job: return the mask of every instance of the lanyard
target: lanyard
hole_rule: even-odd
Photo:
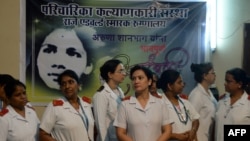
[[[83,121],[85,128],[87,132],[89,141],[91,141],[90,137],[89,137],[89,134],[88,134],[89,121],[88,121],[88,118],[79,99],[78,99],[78,103],[79,103],[81,111],[82,110],[83,116],[82,116],[82,114],[79,113],[80,117],[82,118],[82,121]],[[84,117],[83,117],[84,116]]]
[[[187,124],[188,118],[188,116],[186,108],[183,102],[178,98],[178,102],[179,100],[180,102],[183,106],[184,107],[185,115],[181,112],[181,106],[180,108],[180,112],[177,111],[179,110],[177,110],[175,105],[173,104],[172,104],[179,119],[179,121],[183,123],[183,124]]]
[[[117,99],[116,100],[118,106],[121,102],[123,97],[122,98],[122,94],[118,88],[114,89],[116,90],[112,90],[115,95],[117,95]]]

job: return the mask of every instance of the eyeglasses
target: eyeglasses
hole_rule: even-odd
[[[208,72],[208,74],[211,74],[216,75],[216,74],[215,70],[214,72]]]
[[[125,70],[118,70],[120,71],[116,71],[116,73],[124,74],[127,75],[127,71]]]

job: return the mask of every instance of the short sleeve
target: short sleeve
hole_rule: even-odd
[[[196,91],[192,91],[191,94],[190,94],[188,99],[197,112],[199,112],[202,107],[203,103],[204,104],[200,96],[201,95],[197,93],[200,91],[194,90]]]
[[[188,113],[189,118],[190,116],[191,121],[198,119],[199,119],[200,115],[199,114],[190,102],[185,100],[185,104],[187,109],[186,109]]]
[[[50,103],[43,114],[40,125],[40,128],[44,130],[45,132],[50,133],[51,133],[52,130],[54,126],[56,121],[56,117],[55,108],[52,104],[53,103]]]
[[[118,108],[118,111],[116,117],[114,121],[114,125],[113,123],[114,126],[126,129],[127,128],[126,113],[125,104],[123,103],[121,103]]]
[[[6,141],[7,139],[8,132],[9,126],[7,119],[4,117],[0,117],[0,129],[1,127],[0,134],[0,138],[1,136],[0,141]]]
[[[165,106],[163,102],[161,103],[162,109],[163,113],[162,111],[162,118],[163,116],[162,120],[163,118],[162,125],[163,126],[164,126],[168,124],[172,124],[174,122],[170,115],[169,108],[166,107],[168,106]]]

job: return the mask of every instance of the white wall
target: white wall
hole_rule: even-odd
[[[234,67],[242,67],[243,51],[243,35],[244,23],[246,23],[250,21],[250,7],[250,0],[217,0],[217,48],[215,52],[212,56],[212,61],[214,65],[214,67],[216,71],[216,84],[219,90],[220,94],[221,94],[225,93],[224,86],[225,72],[229,69],[233,68]]]
[[[19,45],[20,41],[19,35],[20,37],[20,18],[19,13],[20,11],[19,0],[4,0],[0,1],[0,29],[0,73],[8,73],[12,75],[17,78],[19,78],[19,71],[20,49]]]

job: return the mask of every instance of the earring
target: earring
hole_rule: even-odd
[[[80,87],[78,87],[78,91],[81,91],[83,89]]]

